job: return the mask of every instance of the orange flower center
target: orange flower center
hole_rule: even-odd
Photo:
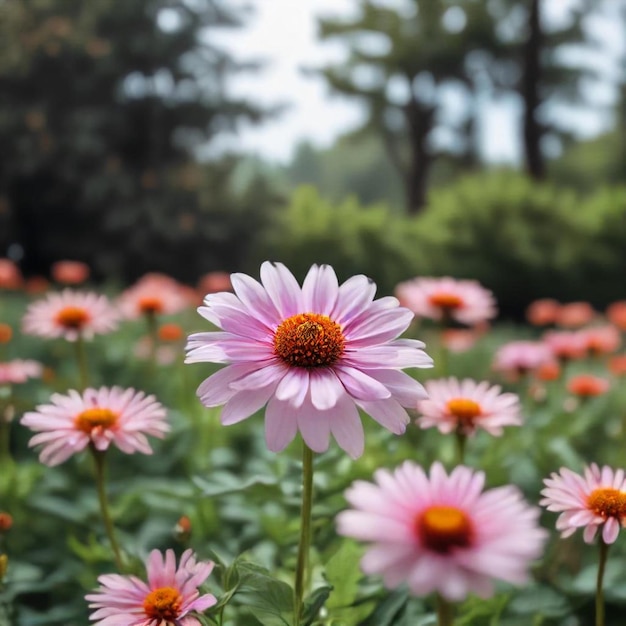
[[[169,621],[173,621],[180,617],[180,611],[183,599],[181,594],[177,589],[170,587],[161,587],[151,591],[144,600],[143,606],[146,616],[152,619],[156,619]]]
[[[327,316],[313,313],[304,313],[292,316],[283,321],[275,331],[274,346],[276,354],[284,360],[289,365],[300,367],[325,367],[334,364],[343,354],[345,339],[339,325]]]
[[[429,296],[429,301],[432,306],[447,310],[452,310],[460,308],[463,304],[463,299],[453,293],[439,292]]]
[[[587,502],[589,509],[598,515],[604,518],[614,517],[620,520],[626,517],[626,493],[612,488],[598,488],[591,492],[588,497]]]
[[[173,323],[164,324],[158,328],[158,332],[159,340],[167,342],[174,342],[179,340],[183,337],[184,333],[182,328],[177,324]]]
[[[481,408],[479,404],[472,400],[467,398],[453,398],[447,402],[447,409],[452,415],[462,421],[469,422],[473,422],[475,418],[481,415]]]
[[[84,308],[73,306],[68,306],[59,311],[56,316],[56,322],[63,327],[70,329],[80,329],[89,321],[90,317],[89,313]]]
[[[471,521],[465,513],[456,507],[441,505],[433,505],[422,512],[416,521],[416,528],[418,536],[423,546],[441,554],[446,554],[456,548],[465,548],[471,545],[474,533]]]
[[[138,305],[141,312],[147,314],[153,314],[162,313],[163,309],[163,303],[161,298],[154,296],[148,296],[140,299]]]
[[[75,418],[75,425],[77,429],[89,434],[96,428],[108,428],[114,425],[118,419],[118,415],[109,409],[105,408],[94,407],[83,411]]]
[[[0,323],[0,343],[8,343],[11,339],[13,334],[11,326],[7,324]]]

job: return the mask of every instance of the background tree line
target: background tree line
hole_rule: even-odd
[[[526,174],[539,185],[516,183],[517,198],[499,184],[484,190],[493,215],[467,211],[468,219],[503,221],[519,212],[527,216],[529,240],[541,241],[540,229],[557,228],[574,254],[584,228],[575,214],[583,204],[603,203],[602,216],[613,215],[614,233],[626,232],[626,210],[621,193],[602,192],[601,186],[623,184],[626,177],[626,49],[621,58],[609,59],[589,25],[596,16],[626,22],[625,0],[574,3],[567,22],[555,25],[546,18],[546,0],[356,0],[352,19],[319,19],[319,38],[344,42],[346,62],[308,70],[317,78],[323,77],[330,90],[353,98],[367,107],[366,121],[325,150],[302,144],[290,164],[282,168],[239,153],[205,161],[199,154],[244,120],[258,123],[277,113],[229,95],[229,80],[238,73],[263,71],[256,59],[236,59],[213,43],[221,29],[244,28],[249,14],[225,0],[100,0],[4,0],[0,12],[0,247],[18,260],[26,274],[45,274],[53,260],[71,257],[89,262],[98,277],[118,277],[126,282],[149,270],[165,271],[189,283],[210,269],[252,269],[260,256],[289,257],[293,241],[301,241],[308,264],[330,255],[323,242],[307,243],[293,215],[324,215],[330,206],[349,221],[337,250],[352,250],[351,262],[380,246],[388,250],[391,266],[379,278],[388,290],[409,271],[463,273],[469,266],[438,261],[453,229],[437,194],[440,188],[468,189],[467,175],[474,175],[476,190],[484,183],[485,160],[478,129],[485,101],[512,98],[521,105],[520,126]],[[601,112],[615,123],[606,134],[580,142],[575,125],[563,111],[598,105],[588,99],[596,80],[610,81],[619,94],[614,109]],[[376,223],[362,204],[385,202],[391,214],[409,220],[386,245],[383,225],[358,244],[363,220]],[[537,218],[535,191],[564,188],[577,191],[556,193],[571,203],[553,211],[561,217]],[[290,195],[302,182],[320,187],[302,209],[292,209],[302,201]],[[425,226],[414,229],[413,223],[429,224],[429,262],[417,264]],[[464,246],[493,261],[480,236]],[[615,266],[624,261],[616,251],[592,267]],[[347,214],[336,209],[350,193],[358,199]],[[513,309],[542,289],[535,288],[510,302]],[[504,284],[502,277],[487,275],[486,282]],[[400,231],[416,234],[412,245]],[[451,93],[460,104],[450,112]],[[592,297],[606,300],[610,294],[597,292]]]

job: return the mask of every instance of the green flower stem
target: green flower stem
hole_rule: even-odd
[[[457,456],[459,464],[464,464],[467,437],[458,427],[455,433],[457,448]]]
[[[305,581],[305,575],[307,570],[309,553],[311,540],[311,519],[313,484],[313,452],[303,441],[303,455],[302,459],[303,471],[303,483],[301,513],[300,536],[297,559],[294,590],[294,626],[299,626],[302,615],[303,601]]]
[[[158,334],[157,313],[150,311],[145,314],[150,343],[149,362],[152,373],[156,370],[157,363],[156,354],[157,356]]]
[[[595,604],[596,606],[596,617],[595,626],[605,626],[605,611],[603,587],[603,581],[609,546],[604,541],[600,534],[599,541],[599,560],[597,577],[596,594]]]
[[[105,485],[105,451],[97,450],[92,444],[90,448],[94,458],[95,466],[96,484],[101,513],[106,533],[109,539],[114,556],[114,559],[119,572],[124,571],[124,566],[120,548],[116,538],[113,523],[109,511]]]
[[[437,594],[436,599],[437,621],[437,626],[453,626],[454,622],[454,608],[452,604],[447,601],[439,594]]]
[[[85,342],[83,336],[79,333],[77,338],[74,343],[79,377],[79,387],[81,391],[85,389],[89,386],[89,380],[87,358],[85,346]]]

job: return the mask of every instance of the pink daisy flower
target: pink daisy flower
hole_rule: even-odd
[[[479,427],[495,436],[500,436],[503,431],[502,427],[512,425],[518,426],[522,424],[521,409],[518,396],[511,393],[501,393],[501,387],[485,381],[479,383],[470,379],[459,381],[455,378],[438,380],[429,380],[424,384],[429,398],[418,401],[418,410],[422,415],[416,422],[422,428],[436,427],[444,434],[456,431],[466,435],[473,435]]]
[[[585,338],[580,331],[548,331],[543,336],[542,340],[551,350],[555,358],[564,362],[584,358],[587,352],[587,347]]]
[[[520,340],[506,343],[499,348],[494,356],[493,369],[499,371],[512,375],[517,376],[523,375],[538,368],[546,363],[553,362],[554,358],[552,351],[547,345],[541,342]]]
[[[91,609],[96,609],[89,618],[102,626],[201,626],[201,622],[191,612],[202,612],[218,603],[214,595],[208,594],[200,595],[198,588],[209,576],[214,566],[212,562],[198,562],[192,550],[188,549],[181,556],[178,568],[173,550],[169,549],[164,556],[157,550],[151,551],[147,563],[147,583],[134,576],[125,576],[114,574],[103,575],[98,578],[101,586],[93,593],[85,596]]]
[[[607,545],[615,542],[621,527],[626,526],[626,484],[625,473],[623,469],[614,470],[607,466],[600,467],[594,463],[585,468],[582,476],[566,468],[561,468],[559,473],[552,473],[550,477],[544,480],[546,487],[540,492],[545,497],[540,502],[547,510],[560,513],[556,525],[562,537],[569,537],[579,528],[584,528],[583,538],[586,543],[592,543],[599,529],[603,540]]]
[[[50,466],[59,464],[89,445],[93,445],[98,450],[106,450],[112,442],[123,452],[128,454],[136,452],[151,454],[152,450],[145,435],[162,438],[169,428],[164,407],[152,396],[130,389],[102,387],[98,389],[88,388],[82,394],[71,389],[67,395],[52,394],[51,404],[38,406],[34,412],[26,412],[20,423],[38,433],[29,442],[30,447],[42,445],[40,461]]]
[[[25,382],[31,378],[40,378],[43,372],[43,365],[37,361],[31,360],[23,360],[19,359],[6,362],[0,364],[0,385],[5,384],[20,384]]]
[[[118,299],[118,305],[124,317],[130,319],[134,319],[146,315],[166,315],[178,313],[190,306],[190,297],[185,287],[169,276],[156,273],[151,273],[144,276],[132,286],[125,290]]]
[[[386,587],[393,588],[406,582],[413,594],[421,596],[436,591],[450,601],[460,601],[472,592],[485,599],[493,594],[493,578],[516,584],[527,582],[529,564],[541,555],[547,532],[538,526],[539,510],[528,505],[515,487],[509,486],[483,491],[485,475],[464,466],[458,466],[448,476],[440,462],[432,465],[429,476],[417,464],[407,461],[394,471],[380,469],[375,472],[376,485],[358,480],[346,491],[346,498],[354,508],[338,514],[337,525],[339,534],[372,543],[361,562],[361,568],[367,574],[382,574]]]
[[[316,452],[326,451],[331,433],[341,448],[354,458],[363,454],[364,435],[358,407],[395,434],[403,434],[410,419],[404,407],[415,407],[417,400],[425,396],[424,388],[401,370],[408,367],[432,367],[432,360],[422,349],[425,345],[421,341],[396,338],[409,326],[413,315],[392,296],[374,300],[375,284],[365,276],[355,276],[339,286],[334,270],[326,265],[311,267],[301,288],[284,264],[264,262],[261,268],[261,284],[245,274],[232,274],[234,293],[208,294],[198,313],[224,331],[193,334],[189,337],[187,363],[213,362],[230,364],[201,383],[198,392],[201,402],[208,408],[225,404],[221,418],[224,426],[242,421],[267,404],[265,415],[266,442],[271,451],[285,449],[299,430],[307,445]]]
[[[118,314],[105,296],[91,292],[79,292],[66,289],[61,292],[48,294],[46,298],[34,302],[29,305],[22,321],[24,333],[47,338],[57,338],[61,337],[69,341],[75,341],[80,337],[84,339],[92,339],[95,334],[106,334],[116,329],[118,322]]]
[[[438,320],[450,319],[471,326],[493,318],[497,315],[496,303],[493,294],[474,280],[459,280],[449,277],[441,278],[416,278],[399,284],[396,288],[396,294],[402,305],[412,310],[417,316]]]

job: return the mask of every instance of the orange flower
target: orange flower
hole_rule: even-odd
[[[584,398],[600,396],[607,392],[610,387],[610,383],[605,379],[588,374],[581,374],[571,378],[567,384],[567,388],[569,392],[579,397]]]
[[[619,355],[615,355],[609,359],[608,364],[609,371],[613,374],[617,376],[622,376],[626,375],[626,354]]]
[[[626,301],[618,301],[611,304],[606,310],[606,316],[610,322],[621,330],[626,332]]]
[[[4,512],[0,512],[0,533],[10,530],[13,524],[13,520],[12,516],[8,513]]]
[[[565,304],[561,306],[555,321],[558,326],[570,328],[578,328],[583,326],[592,321],[596,314],[591,305],[587,302],[572,302],[574,303]]]
[[[9,289],[19,289],[21,286],[23,281],[21,273],[17,265],[12,260],[4,258],[0,258],[0,288]]]
[[[551,362],[547,362],[542,364],[534,371],[534,375],[538,380],[546,382],[551,381],[558,380],[561,374],[561,369],[559,365],[556,361]]]
[[[560,311],[561,306],[559,302],[553,299],[539,299],[531,303],[526,310],[526,316],[529,323],[536,326],[543,326],[551,324],[555,322]]]
[[[24,288],[27,293],[35,295],[43,293],[47,291],[50,286],[50,284],[47,279],[42,276],[33,276],[25,280]]]
[[[90,274],[90,270],[88,265],[80,261],[62,260],[53,264],[51,270],[51,275],[56,282],[67,284],[80,284],[85,282],[88,278]]]
[[[0,323],[0,344],[4,344],[9,342],[12,339],[13,333],[12,329],[10,325],[4,323]]]
[[[158,336],[161,341],[166,342],[175,342],[180,340],[184,337],[184,332],[180,325],[173,323],[167,323],[160,326],[158,330]]]

